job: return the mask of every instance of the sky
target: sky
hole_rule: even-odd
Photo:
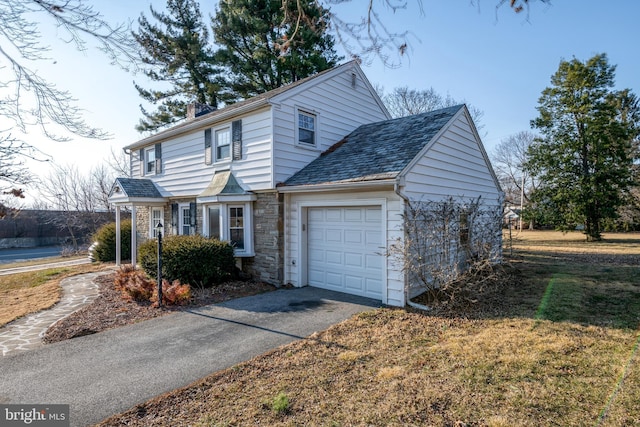
[[[468,103],[485,112],[481,119],[483,142],[489,155],[502,140],[520,131],[531,130],[530,121],[536,117],[538,100],[544,88],[550,86],[550,77],[557,71],[560,61],[576,58],[585,61],[598,53],[607,53],[610,64],[616,65],[616,89],[628,88],[640,95],[640,27],[636,24],[640,11],[640,2],[632,0],[605,1],[587,0],[576,1],[552,0],[551,6],[534,0],[528,13],[515,14],[507,5],[495,10],[499,0],[406,0],[406,9],[392,10],[381,0],[373,0],[388,30],[396,32],[408,31],[409,48],[404,56],[393,55],[390,59],[399,66],[391,68],[375,57],[366,58],[362,67],[370,82],[388,91],[401,86],[419,90],[434,88],[437,92]],[[45,139],[36,129],[30,129],[22,138],[50,156],[50,162],[28,162],[30,169],[39,177],[48,174],[52,163],[77,166],[81,171],[88,171],[110,157],[112,151],[120,152],[123,147],[145,137],[134,129],[141,116],[139,105],[142,101],[133,85],[134,81],[145,87],[151,87],[142,74],[133,75],[113,65],[96,49],[80,52],[57,40],[55,31],[44,25],[41,30],[51,48],[51,59],[37,63],[37,74],[74,95],[87,123],[113,134],[108,142],[75,138],[68,142],[56,142]],[[163,0],[87,0],[111,22],[136,21],[142,12],[149,16],[149,4],[160,10],[167,3]],[[366,2],[354,0],[331,8],[341,17],[358,20],[366,11]],[[206,17],[214,11],[214,1],[199,0]],[[34,189],[28,188],[27,205],[38,196]],[[0,116],[0,129],[11,128],[12,124]],[[0,68],[0,83],[8,70]],[[344,49],[337,45],[338,54],[345,55]],[[388,0],[400,5],[403,0]]]

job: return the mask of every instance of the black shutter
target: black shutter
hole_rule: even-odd
[[[144,176],[145,172],[144,150],[145,149],[140,149],[139,151],[140,169],[140,176]]]
[[[211,129],[206,129],[204,133],[204,140],[205,160],[205,164],[208,165],[212,164],[212,133]]]
[[[177,203],[173,203],[172,205],[171,203],[171,222],[172,234],[177,235],[178,235],[179,215],[179,208]]]
[[[237,120],[232,122],[232,160],[242,160],[242,120]]]
[[[156,157],[155,164],[155,173],[159,175],[162,171],[162,152],[161,143],[157,143],[159,144],[155,144],[155,159]]]
[[[197,220],[196,222],[197,216],[197,205],[194,201],[189,204],[190,212],[190,219],[191,233],[192,235],[197,234],[196,232]]]

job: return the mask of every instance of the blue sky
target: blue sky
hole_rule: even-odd
[[[550,84],[550,76],[557,70],[560,60],[574,58],[585,60],[599,53],[607,53],[611,64],[617,65],[616,82],[618,88],[628,88],[640,95],[640,27],[636,24],[640,11],[640,2],[590,0],[572,1],[554,0],[550,7],[534,0],[528,19],[525,13],[515,14],[506,5],[496,12],[496,0],[422,0],[422,11],[417,0],[408,0],[407,9],[394,12],[384,6],[383,0],[373,0],[391,31],[410,31],[410,48],[406,56],[393,58],[401,62],[398,68],[387,68],[376,57],[363,64],[363,70],[373,84],[383,86],[387,92],[401,85],[420,90],[432,87],[439,92],[467,102],[484,111],[484,143],[489,154],[502,139],[517,132],[530,129],[529,122],[536,117],[536,105],[542,90]],[[54,50],[52,55],[56,60],[37,64],[38,73],[71,93],[85,111],[85,118],[89,123],[113,133],[113,139],[109,141],[76,140],[65,143],[54,143],[45,139],[35,131],[24,138],[48,154],[58,163],[72,163],[85,170],[108,157],[111,149],[117,150],[143,137],[133,129],[140,117],[139,105],[141,101],[132,82],[144,83],[143,75],[133,75],[112,66],[94,49],[82,54],[55,41],[53,31],[46,34]],[[105,2],[92,1],[110,21],[136,20],[142,11],[148,15],[149,0],[112,0]],[[345,16],[357,17],[367,12],[365,2],[355,0],[350,3],[333,7],[334,11]],[[213,11],[212,3],[201,1],[205,15]],[[38,174],[47,171],[46,164],[32,165]],[[154,7],[162,8],[165,1],[153,0]],[[6,120],[0,117],[0,127],[5,128]]]

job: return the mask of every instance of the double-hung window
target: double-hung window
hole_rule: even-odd
[[[179,207],[180,211],[180,215],[179,234],[184,235],[191,235],[191,225],[192,221],[191,214],[191,209],[189,205],[180,205]]]
[[[317,129],[316,117],[315,115],[298,109],[297,128],[297,143],[300,145],[314,147],[316,146],[316,127]]]
[[[156,158],[155,147],[151,147],[144,150],[144,175],[150,175],[155,174],[156,168]]]
[[[215,131],[215,150],[216,156],[215,160],[218,161],[226,160],[230,159],[230,155],[231,151],[230,147],[231,145],[231,131],[229,127],[221,129]]]
[[[164,225],[163,210],[162,208],[151,207],[150,223],[149,226],[150,226],[150,230],[149,234],[151,238],[158,238],[158,231],[156,228],[157,224],[160,223]]]
[[[231,242],[232,246],[238,250],[244,250],[245,246],[244,231],[244,221],[243,219],[244,215],[243,206],[229,206],[229,239]]]
[[[229,242],[233,247],[236,256],[254,256],[253,252],[251,210],[251,202],[234,202],[230,203],[218,203],[208,205],[205,210],[207,217],[205,219],[207,228],[204,233],[209,237]]]

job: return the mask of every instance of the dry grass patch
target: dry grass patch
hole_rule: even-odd
[[[0,277],[0,327],[18,318],[50,307],[59,301],[61,295],[60,280],[73,275],[103,270],[106,266],[102,265],[91,264],[78,266],[60,267],[37,271],[20,273]]]
[[[592,326],[567,325],[529,319],[471,320],[436,318],[400,310],[383,309],[357,316],[326,331],[211,376],[187,388],[162,396],[106,421],[102,425],[134,425],[138,426],[169,425],[416,425],[531,426],[550,425],[579,426],[596,424],[629,361],[637,336],[631,331],[613,330]],[[639,421],[640,377],[635,374],[626,377],[621,395],[609,409],[604,425],[636,425]],[[289,398],[287,414],[275,413],[267,404],[281,392]],[[631,363],[635,371],[639,368],[636,355]]]
[[[400,309],[382,309],[360,314],[325,331],[210,376],[186,388],[165,394],[101,423],[105,426],[224,426],[228,425],[409,426],[623,426],[640,425],[640,266],[636,241],[629,236],[615,240],[617,246],[609,252],[576,242],[563,250],[560,243],[546,245],[543,239],[522,241],[501,283],[493,284],[478,302],[458,305],[449,302],[426,313]],[[270,404],[278,394],[287,397],[287,412],[274,412]]]

